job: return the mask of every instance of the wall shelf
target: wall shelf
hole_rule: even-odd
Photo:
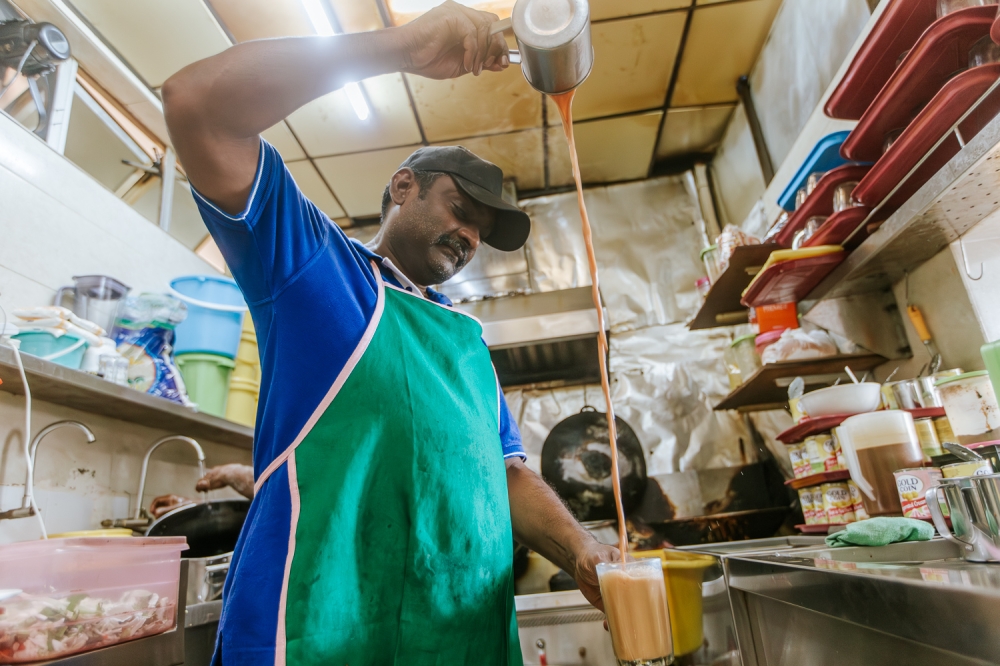
[[[736,246],[728,267],[712,286],[702,306],[695,317],[688,325],[689,330],[695,330],[748,323],[748,309],[739,302],[743,292],[763,266],[771,252],[781,248],[775,244]]]
[[[850,367],[857,375],[873,369],[887,360],[878,354],[863,354],[861,355],[844,355],[803,360],[787,361],[765,365],[734,390],[716,406],[714,410],[728,410],[733,409],[743,412],[751,412],[785,408],[787,401],[787,386],[779,384],[779,380],[788,379],[801,376],[805,379],[805,392],[833,384],[833,376],[846,378],[845,366]]]
[[[850,473],[846,470],[832,470],[818,473],[785,481],[785,485],[797,490],[827,483],[850,480]]]
[[[251,450],[253,443],[253,429],[217,417],[192,410],[165,399],[141,393],[129,388],[113,384],[90,374],[67,368],[22,352],[22,360],[33,398],[87,412],[184,435]],[[5,346],[0,346],[0,391],[21,395],[24,393],[13,351]]]
[[[991,121],[873,233],[863,242],[807,296],[810,301],[843,297],[886,290],[903,278],[905,274],[934,256],[1000,207],[1000,115]]]

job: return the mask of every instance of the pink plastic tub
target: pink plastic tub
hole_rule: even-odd
[[[168,631],[175,627],[180,571],[180,553],[188,547],[184,537],[164,538],[72,538],[25,542],[0,547],[0,664],[26,663],[53,659]]]

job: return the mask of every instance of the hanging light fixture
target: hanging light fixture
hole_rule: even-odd
[[[323,0],[302,0],[303,5],[314,28],[319,35],[334,35],[338,34],[331,23],[323,4]],[[359,83],[351,82],[344,85],[344,90],[351,105],[359,120],[363,121],[367,120],[370,114],[370,108]]]

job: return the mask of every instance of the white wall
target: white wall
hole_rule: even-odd
[[[1000,272],[1000,211],[996,211],[966,233],[961,242],[952,243],[950,249],[962,280],[967,290],[983,336],[986,341],[995,341],[1000,339]],[[964,243],[965,258],[963,262],[962,247]],[[963,267],[964,262],[968,264],[968,268]],[[981,276],[978,280],[971,279]]]
[[[193,273],[214,274],[214,270],[177,241],[157,228],[89,176],[9,118],[0,113],[0,304],[7,310],[18,306],[50,303],[57,287],[70,283],[73,274],[109,274],[131,285],[134,291],[162,291],[170,277]],[[79,432],[66,430],[50,435],[40,449],[37,475],[38,497],[52,532],[98,527],[102,518],[125,517],[138,484],[138,472],[147,444],[168,433],[35,401],[33,412],[33,432],[56,420],[71,418],[84,422],[96,432],[99,441],[87,446]],[[0,512],[20,505],[25,464],[20,451],[23,439],[23,398],[0,391]],[[169,492],[191,496],[197,475],[192,454],[171,443],[156,455],[166,461],[150,467],[149,497]],[[203,441],[209,465],[251,461],[249,451]],[[38,536],[32,520],[0,521],[0,543]]]

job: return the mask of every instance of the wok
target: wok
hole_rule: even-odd
[[[146,536],[183,536],[187,538],[189,550],[184,553],[184,558],[197,558],[212,557],[232,552],[235,548],[239,535],[246,518],[251,502],[245,499],[227,499],[184,505],[165,514],[152,523],[146,532]]]
[[[553,428],[544,442],[541,458],[542,475],[565,501],[580,521],[613,520],[617,518],[612,486],[610,444],[607,415],[585,406],[581,412],[563,420]],[[647,484],[646,466],[641,445],[633,430],[623,419],[616,417],[623,506],[626,514],[640,502]]]

